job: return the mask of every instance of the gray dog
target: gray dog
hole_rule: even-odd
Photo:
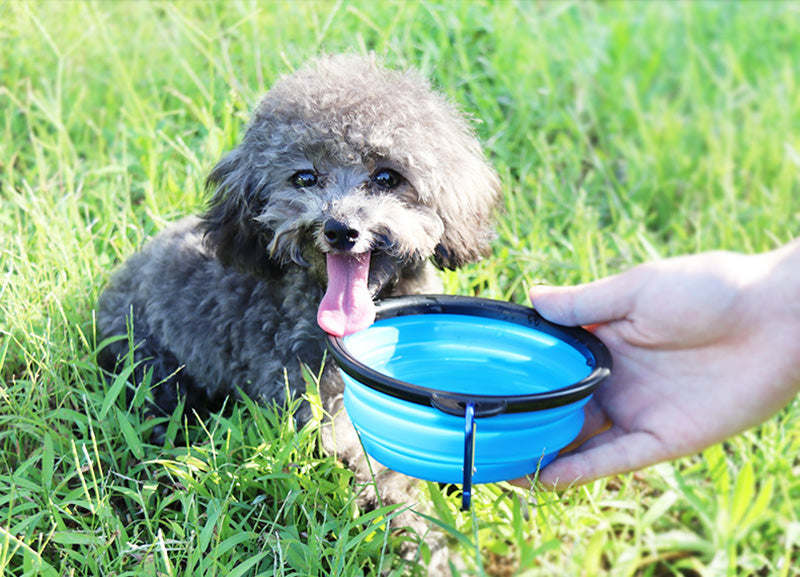
[[[220,161],[209,176],[210,205],[202,216],[185,218],[160,233],[120,268],[99,301],[97,321],[101,338],[126,334],[132,324],[138,379],[152,369],[154,405],[169,416],[184,397],[187,412],[211,409],[239,390],[261,403],[282,402],[304,391],[301,362],[318,371],[325,351],[325,332],[342,335],[367,327],[374,318],[373,298],[442,291],[434,266],[449,269],[480,258],[488,249],[500,186],[467,122],[452,104],[432,91],[426,81],[414,73],[385,70],[372,57],[338,56],[321,58],[276,82],[258,107],[240,145]],[[328,366],[319,385],[323,405],[330,417],[323,433],[324,443],[363,479],[370,475],[361,447],[341,405],[343,385],[336,371]],[[377,473],[383,503],[411,501],[409,480],[385,470]],[[101,363],[111,371],[129,351],[127,339],[115,340],[102,351]],[[310,409],[301,403],[297,418],[301,423],[310,417]]]

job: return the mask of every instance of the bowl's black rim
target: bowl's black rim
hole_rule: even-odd
[[[338,366],[346,373],[364,385],[396,398],[423,405],[431,406],[450,414],[464,416],[468,402],[475,404],[475,417],[483,417],[504,413],[521,413],[555,408],[579,401],[591,394],[611,373],[612,359],[607,347],[592,333],[580,327],[568,327],[549,322],[532,308],[510,303],[475,297],[444,295],[414,295],[384,299],[377,302],[377,320],[417,314],[458,314],[492,318],[530,327],[555,337],[574,348],[584,356],[592,370],[588,376],[573,384],[548,392],[524,395],[501,396],[491,395],[466,395],[419,386],[382,374],[356,359],[346,348],[343,337],[328,335],[328,347]]]

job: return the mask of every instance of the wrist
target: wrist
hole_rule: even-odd
[[[772,288],[772,292],[775,303],[786,316],[787,322],[793,324],[800,332],[800,237],[792,242],[771,253],[775,258],[775,263],[769,274]]]
[[[796,391],[800,391],[800,238],[776,250],[763,255],[766,265],[760,279],[754,286],[754,301],[756,313],[762,318],[755,317],[756,321],[763,323],[763,327],[769,334],[762,335],[766,341],[773,341],[778,348],[775,352],[788,366],[787,384]],[[782,361],[776,357],[777,363]]]

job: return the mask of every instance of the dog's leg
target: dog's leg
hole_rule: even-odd
[[[196,413],[201,417],[221,405],[221,400],[209,398],[204,389],[197,386],[195,380],[185,369],[173,353],[161,343],[157,336],[153,334],[144,318],[131,307],[125,312],[123,306],[109,310],[108,305],[118,295],[112,290],[105,295],[105,308],[101,309],[100,320],[103,324],[104,334],[121,335],[119,339],[110,342],[98,352],[98,363],[108,374],[117,374],[124,370],[123,363],[130,362],[134,364],[131,381],[134,386],[140,386],[148,379],[151,384],[152,402],[148,403],[147,416],[158,417],[170,417],[181,402],[185,401],[184,412],[191,419]],[[163,445],[167,424],[155,424],[151,432],[150,442],[157,445]],[[134,397],[129,393],[129,401]]]
[[[359,491],[358,502],[361,507],[367,509],[393,504],[401,504],[408,508],[395,518],[392,523],[396,528],[407,527],[428,545],[432,555],[428,570],[430,576],[450,576],[448,552],[443,534],[414,512],[419,511],[427,512],[425,504],[420,499],[421,495],[415,479],[389,469],[366,455],[359,438],[343,406],[344,385],[334,363],[329,363],[324,367],[319,389],[326,418],[321,432],[323,447],[328,453],[336,455],[355,475],[355,484]],[[415,558],[418,546],[410,545],[401,551],[405,558]]]

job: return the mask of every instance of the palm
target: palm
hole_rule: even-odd
[[[787,331],[796,336],[799,327],[792,320],[769,315],[759,292],[759,279],[763,271],[744,256],[725,253],[710,253],[641,266],[617,277],[571,289],[542,289],[533,292],[534,303],[549,319],[568,324],[602,323],[592,328],[611,350],[615,362],[611,378],[600,387],[586,408],[587,420],[580,438],[590,438],[574,451],[557,459],[540,473],[539,480],[546,486],[561,487],[643,467],[665,460],[691,454],[759,423],[787,404],[796,392],[797,376],[796,361],[786,349]],[[751,277],[741,273],[749,269]]]

